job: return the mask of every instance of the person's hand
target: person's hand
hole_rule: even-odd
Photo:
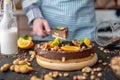
[[[43,38],[49,35],[49,34],[51,30],[49,25],[47,21],[48,20],[46,20],[42,18],[36,18],[33,22],[33,33],[38,36],[42,38]]]

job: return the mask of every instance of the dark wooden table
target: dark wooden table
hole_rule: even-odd
[[[45,74],[54,70],[45,69],[37,65],[35,58],[31,63],[33,68],[35,69],[35,70],[27,74],[22,74],[14,72],[13,72],[9,70],[5,72],[0,72],[0,80],[30,80],[30,79],[32,75],[37,75],[35,76],[41,77]],[[112,57],[120,55],[117,50],[120,48],[114,48],[112,47],[113,48],[109,47],[104,49],[109,49],[110,51],[110,53],[107,53],[107,54],[102,51],[98,48],[98,45],[96,45],[96,53],[98,54],[98,58],[102,60],[103,62],[107,62],[109,64]],[[98,77],[101,79],[99,80],[118,80],[114,74],[112,70],[109,65],[103,66],[105,65],[101,65],[103,64],[98,62],[93,66],[93,68],[96,67],[101,67],[102,69],[102,77]],[[1,66],[6,63],[8,63],[12,64],[12,61],[18,57],[18,56],[20,57],[24,57],[28,55],[29,54],[28,51],[30,50],[24,50],[20,51],[19,49],[19,54],[17,55],[8,56],[4,56],[0,55],[0,66]],[[60,77],[54,79],[56,80],[72,80],[74,75],[78,75],[82,74],[81,70],[78,70],[74,71],[58,71],[62,73],[67,72],[70,74],[69,77]],[[88,74],[87,80],[91,80],[89,79],[90,75],[91,74]],[[97,74],[96,72],[95,75]],[[33,50],[32,48],[31,50]]]

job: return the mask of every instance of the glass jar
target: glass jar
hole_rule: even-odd
[[[101,46],[115,45],[116,47],[116,45],[119,46],[120,42],[120,21],[103,21],[105,22],[101,22],[96,28],[94,38],[97,44]]]

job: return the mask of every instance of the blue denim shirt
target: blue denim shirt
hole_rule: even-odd
[[[69,31],[69,35],[67,40],[75,39],[79,40],[81,38],[87,37],[92,40],[93,40],[93,33],[95,29],[95,19],[94,4],[94,0],[40,0],[39,2],[39,6],[38,6],[40,11],[39,14],[41,15],[36,15],[38,14],[37,12],[38,10],[33,8],[32,6],[33,11],[33,15],[34,17],[29,18],[31,16],[30,11],[26,12],[26,13],[28,17],[29,21],[30,23],[32,19],[36,17],[41,17],[45,18],[48,22],[51,28],[55,28],[57,26],[61,26],[68,27]],[[49,36],[47,37],[41,40],[51,40],[52,38],[53,37]],[[40,40],[40,38],[36,37],[35,38],[35,39]]]

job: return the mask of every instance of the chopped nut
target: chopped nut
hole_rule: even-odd
[[[111,58],[109,57],[108,55],[107,59]]]
[[[26,62],[27,65],[31,65],[31,63],[30,62]]]
[[[95,80],[100,80],[100,78],[95,78]]]
[[[62,73],[59,73],[59,76],[62,77]]]
[[[93,68],[93,71],[96,72],[98,70],[95,68]]]
[[[81,46],[83,47],[80,49],[84,50],[85,48],[85,46]]]
[[[39,49],[40,48],[40,44],[37,44],[37,48]]]
[[[102,73],[100,72],[96,75],[99,77],[103,76],[102,75]]]
[[[90,78],[92,80],[96,79],[95,78],[95,75],[91,75]]]
[[[78,77],[78,80],[85,80],[87,78],[84,76],[80,75],[76,77]]]
[[[100,47],[101,52],[103,50],[105,49],[102,47]]]
[[[56,78],[57,76],[58,78],[58,73],[59,72],[55,71],[52,73],[52,77]]]
[[[62,62],[65,62],[65,57],[62,57]]]
[[[30,56],[31,55],[35,55],[35,51],[29,51]]]
[[[96,67],[96,71],[102,71],[102,68],[98,67],[97,69]]]
[[[83,72],[89,73],[91,70],[91,68],[89,67],[85,67],[82,69],[82,73]]]
[[[78,80],[78,77],[77,76],[73,76],[73,80]]]
[[[91,71],[92,76],[95,72],[93,71]]]
[[[54,73],[50,72],[47,74],[51,77],[54,75],[52,74]]]
[[[55,80],[47,74],[45,75],[44,76],[44,80]]]
[[[36,76],[33,76],[29,79],[32,80],[43,80],[41,79]]]
[[[69,73],[64,73],[63,75],[64,77],[68,77],[69,75]]]
[[[80,47],[80,42],[76,40],[72,40],[71,42],[76,46]]]
[[[108,53],[106,49],[102,52],[107,53]]]
[[[101,64],[105,66],[108,64],[105,62],[103,63]]]
[[[87,77],[88,75],[88,74],[84,72],[83,75],[83,76]]]
[[[101,61],[103,60],[98,60],[99,63],[103,62]]]
[[[31,55],[30,60],[30,61],[34,61],[33,60],[35,57],[35,55]]]

